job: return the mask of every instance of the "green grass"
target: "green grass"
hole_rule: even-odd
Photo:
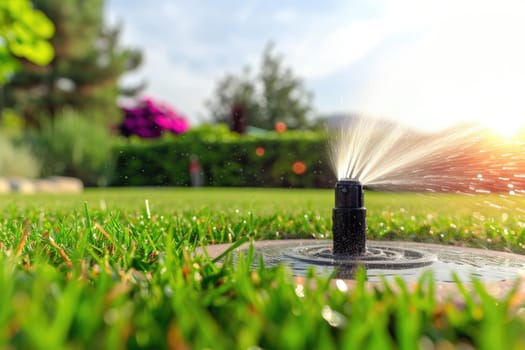
[[[197,245],[237,241],[243,239],[275,239],[299,237],[328,238],[330,233],[333,191],[315,190],[225,189],[112,189],[87,191],[80,195],[3,195],[0,208],[0,348],[184,348],[245,349],[258,346],[262,348],[397,348],[408,349],[459,346],[493,349],[521,348],[525,346],[524,296],[514,291],[502,300],[494,300],[480,284],[474,284],[474,292],[463,291],[457,298],[437,303],[433,297],[434,283],[431,276],[424,276],[413,290],[400,280],[376,289],[366,288],[363,276],[349,293],[312,273],[306,279],[294,279],[284,267],[250,270],[250,253],[235,266],[228,260],[221,266],[214,265],[207,257],[192,254]],[[366,195],[370,238],[421,241],[491,248],[524,253],[525,199],[512,197],[402,194],[372,193]]]

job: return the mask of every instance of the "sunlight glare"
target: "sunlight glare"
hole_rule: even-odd
[[[522,129],[522,126],[517,123],[510,120],[504,120],[497,120],[490,122],[484,122],[483,124],[492,131],[496,134],[504,138],[512,138],[518,135]]]
[[[403,44],[386,52],[361,96],[360,112],[400,121],[409,126],[431,132],[444,129],[461,123],[472,122],[487,126],[502,136],[511,136],[525,126],[525,106],[522,95],[525,78],[525,46],[521,45],[522,35],[525,30],[525,2],[509,0],[480,2],[472,0],[460,1],[430,1],[434,6],[431,11],[417,11],[410,16],[419,16],[419,20],[413,19],[414,27],[406,33],[419,33],[404,39]],[[407,9],[416,6],[417,1],[405,0]]]

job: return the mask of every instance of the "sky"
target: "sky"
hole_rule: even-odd
[[[193,1],[171,0],[107,0],[106,18],[111,25],[120,22],[123,26],[122,45],[140,48],[145,54],[145,61],[140,70],[125,77],[124,82],[147,81],[145,94],[170,104],[186,116],[193,125],[210,120],[204,102],[212,97],[217,81],[227,73],[239,73],[245,65],[258,68],[265,45],[271,41],[275,44],[275,52],[283,56],[284,61],[314,94],[314,107],[317,114],[358,113],[393,120],[424,131],[436,131],[460,123],[477,121],[503,134],[509,134],[525,125],[525,44],[525,0],[393,0],[343,1],[285,0],[275,1],[253,0]]]

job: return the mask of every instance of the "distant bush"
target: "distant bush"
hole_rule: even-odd
[[[24,131],[24,124],[23,117],[15,112],[14,110],[8,108],[4,108],[0,114],[0,129],[3,136],[14,138],[19,138],[23,135]]]
[[[32,146],[34,152],[42,161],[42,176],[59,175],[78,177],[88,186],[98,185],[106,185],[112,170],[112,149],[115,143],[115,139],[104,126],[90,122],[89,118],[81,115],[75,110],[67,109],[57,115],[54,121],[47,121],[39,131],[33,131],[28,135],[28,139]]]
[[[241,136],[228,130],[226,126],[222,125],[218,127],[202,126],[177,137],[166,137],[158,141],[150,142],[131,142],[116,149],[116,171],[110,184],[121,186],[129,185],[138,186],[172,185],[179,186],[188,186],[190,182],[189,168],[191,155],[197,155],[199,160],[204,184],[211,186],[252,186],[275,187],[325,187],[333,185],[333,176],[328,164],[326,148],[327,140],[325,135],[319,132],[293,131],[282,133],[270,132],[257,136],[253,135]]]
[[[124,119],[119,128],[120,132],[125,136],[135,135],[144,138],[158,138],[165,132],[170,132],[174,134],[180,134],[188,130],[189,126],[186,119],[172,108],[166,104],[156,102],[149,98],[145,98],[139,102],[136,106],[129,108],[123,108],[124,115]]]
[[[3,134],[0,134],[0,177],[18,177],[33,178],[38,176],[40,171],[40,164],[34,156],[28,146],[16,144]]]

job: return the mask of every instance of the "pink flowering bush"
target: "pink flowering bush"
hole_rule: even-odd
[[[179,134],[183,133],[189,129],[189,125],[185,117],[166,104],[156,102],[149,98],[144,98],[135,106],[131,108],[123,107],[124,119],[119,128],[120,132],[127,137],[132,135],[136,135],[142,138],[155,138],[159,137],[165,132],[170,132],[174,134]]]

